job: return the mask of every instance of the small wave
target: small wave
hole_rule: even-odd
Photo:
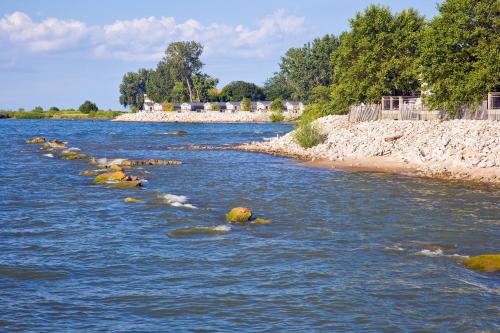
[[[48,154],[44,154],[42,155],[50,158],[53,158],[55,156],[51,153],[46,153]]]
[[[174,207],[181,207],[193,209],[196,209],[197,207],[191,204],[187,203],[187,199],[188,199],[186,196],[170,194],[165,194],[164,196],[163,194],[163,199],[170,205]]]
[[[450,257],[461,258],[465,259],[470,257],[467,256],[465,256],[458,254],[445,254],[442,249],[432,250],[424,249],[418,252],[417,251],[417,255],[421,255],[431,257]]]
[[[75,147],[71,147],[66,150],[68,151],[79,151],[82,149]]]
[[[12,267],[0,265],[0,277],[13,278],[21,280],[55,280],[62,279],[66,278],[67,274],[66,272],[53,271],[45,270],[40,270],[35,268],[19,267]]]
[[[231,227],[227,225],[216,225],[218,226],[206,227],[193,227],[177,229],[167,234],[170,237],[185,237],[195,235],[216,235],[226,233],[230,231]]]
[[[261,134],[264,132],[260,131],[254,131],[255,134]]]
[[[121,165],[126,159],[121,158],[119,159],[112,159],[108,160],[107,158],[101,158],[97,159],[97,161],[98,164],[107,165]]]

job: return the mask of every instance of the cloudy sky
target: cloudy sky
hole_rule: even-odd
[[[205,46],[203,60],[206,65],[203,71],[222,80],[220,86],[233,80],[244,80],[261,84],[277,70],[280,56],[290,47],[300,46],[315,37],[328,33],[338,34],[349,28],[348,19],[374,1],[356,0],[269,0],[237,1],[233,0],[189,1],[149,1],[99,0],[71,1],[1,0],[0,8],[0,109],[32,108],[36,105],[74,108],[87,99],[95,101],[101,109],[123,109],[118,102],[118,87],[125,72],[155,67],[169,42],[180,40],[197,40]],[[428,18],[436,14],[436,0],[380,0],[375,2],[390,6],[394,11],[413,6]]]

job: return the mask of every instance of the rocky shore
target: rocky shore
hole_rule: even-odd
[[[242,150],[267,153],[307,160],[309,165],[364,171],[390,172],[432,177],[471,180],[500,184],[500,122],[492,121],[459,120],[441,121],[400,121],[386,120],[370,122],[350,123],[346,116],[328,116],[316,120],[315,124],[325,137],[324,142],[306,150],[294,142],[294,132],[263,142],[254,142],[237,147]]]
[[[158,111],[156,112],[145,112],[129,113],[118,116],[112,121],[135,122],[174,122],[197,123],[229,123],[252,122],[268,122],[269,118],[270,112],[263,112],[257,111],[253,112],[243,111],[232,112],[228,111],[222,112],[217,111],[195,112],[190,111],[182,112],[168,112]]]

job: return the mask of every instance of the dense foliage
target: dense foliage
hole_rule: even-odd
[[[428,98],[429,104],[435,108],[441,108],[453,113],[463,104],[478,104],[484,99],[486,92],[500,90],[500,6],[498,0],[447,0],[439,7],[439,15],[433,18],[424,32],[422,42],[420,62],[423,82],[426,84],[423,88],[433,92]]]
[[[78,110],[82,113],[87,113],[99,111],[97,105],[93,102],[87,100],[81,105],[80,106]]]
[[[140,69],[137,73],[133,72],[126,73],[123,78],[119,88],[120,94],[119,102],[125,107],[130,106],[140,110],[143,108],[144,96],[146,92],[146,84],[148,80],[153,74],[151,70],[144,69]]]
[[[241,81],[233,81],[224,86],[220,94],[223,101],[241,101],[244,97],[252,100],[262,100],[265,98],[263,89],[252,83]]]

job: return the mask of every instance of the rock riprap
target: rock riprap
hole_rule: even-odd
[[[249,208],[243,207],[238,207],[231,209],[226,215],[226,220],[231,223],[242,223],[250,221],[250,220],[252,216],[252,212]]]
[[[469,258],[464,261],[465,266],[470,269],[486,272],[495,272],[500,271],[500,254],[485,254]]]

